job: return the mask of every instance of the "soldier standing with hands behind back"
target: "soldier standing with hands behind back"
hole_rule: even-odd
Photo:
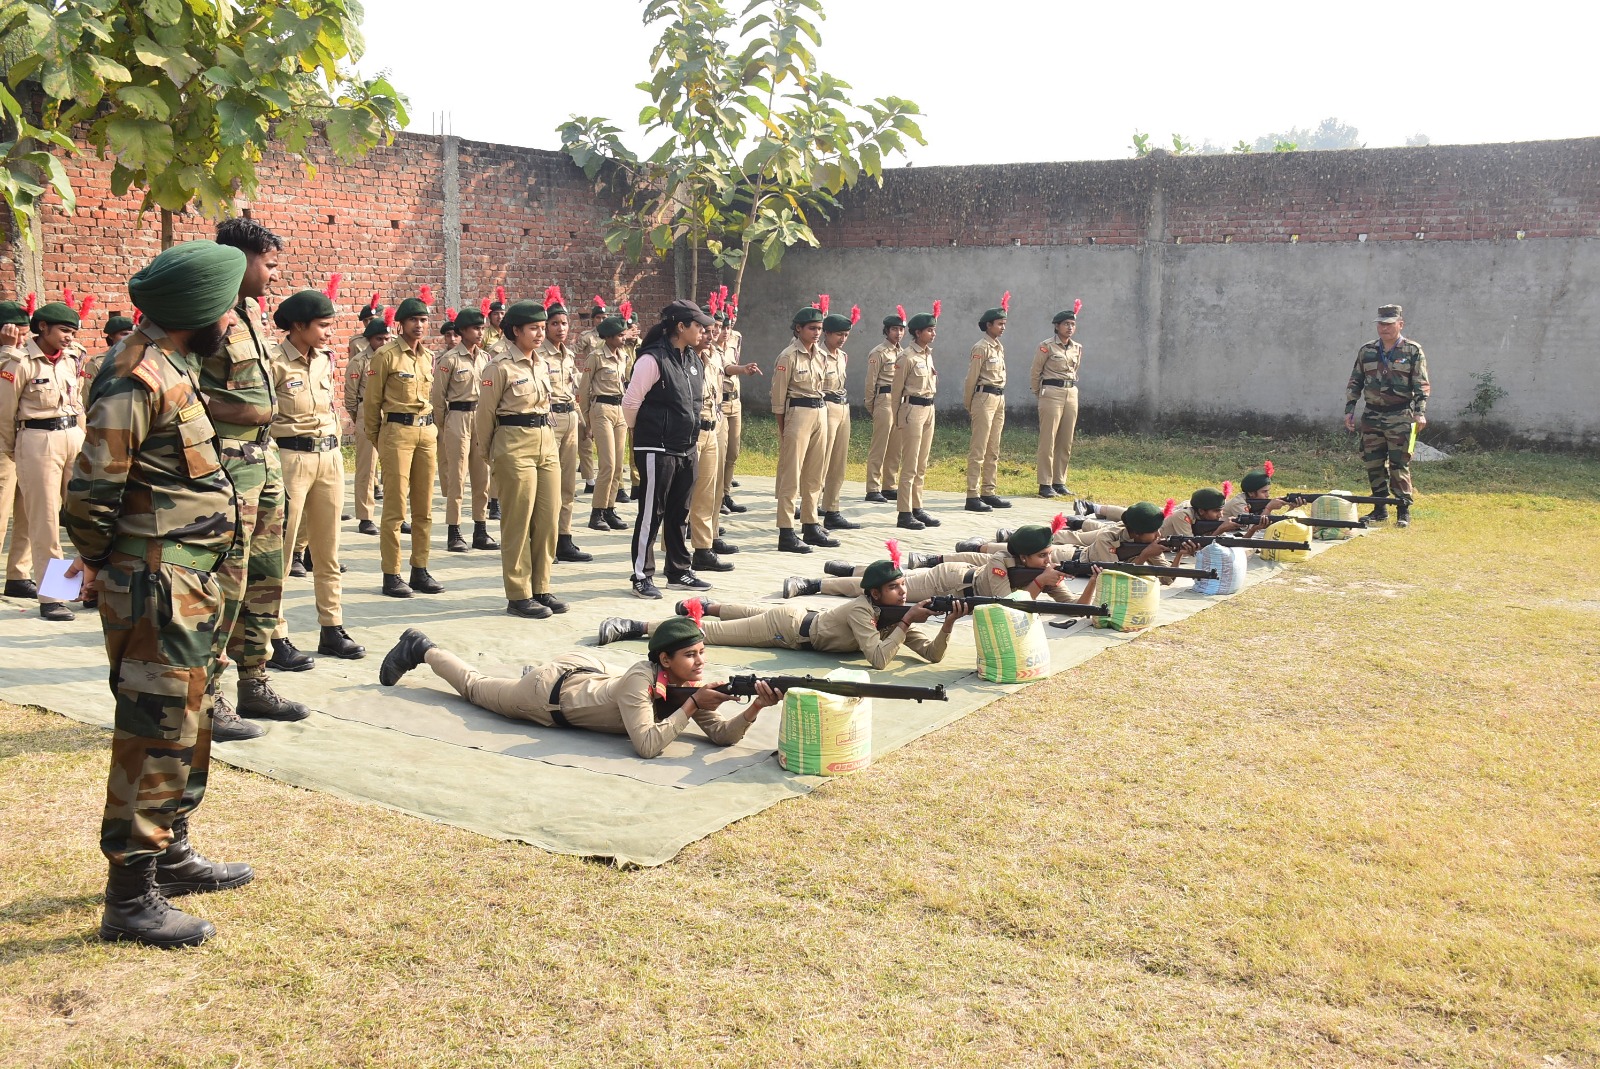
[[[988,512],[995,508],[1009,508],[1011,503],[997,496],[997,471],[1000,445],[1006,414],[1005,403],[1006,366],[1004,349],[1000,339],[1005,330],[1010,300],[1009,290],[1003,296],[999,307],[988,309],[980,318],[978,325],[985,337],[973,346],[962,400],[971,418],[971,441],[968,458],[966,511]]]
[[[1030,385],[1038,400],[1039,438],[1036,460],[1039,498],[1073,495],[1065,483],[1078,413],[1077,375],[1082,358],[1082,346],[1073,339],[1082,301],[1074,301],[1074,309],[1058,312],[1053,318],[1054,336],[1040,345],[1031,370]]]
[[[1344,423],[1347,430],[1357,430],[1356,405],[1364,399],[1366,404],[1360,421],[1361,453],[1373,495],[1399,497],[1397,526],[1409,527],[1413,490],[1409,468],[1418,430],[1427,424],[1425,412],[1430,390],[1424,352],[1419,344],[1403,336],[1404,321],[1400,304],[1380,306],[1376,320],[1378,338],[1360,347],[1347,387]],[[1387,505],[1378,505],[1363,519],[1370,522],[1388,520]]]

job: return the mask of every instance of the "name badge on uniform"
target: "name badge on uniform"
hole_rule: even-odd
[[[178,418],[180,422],[189,422],[200,417],[204,414],[204,407],[200,402],[196,401],[181,408],[178,413]]]
[[[510,384],[514,386],[523,385],[531,382],[531,377],[525,377]]]
[[[44,385],[49,384],[52,380],[47,377],[42,377],[31,380],[31,385]]]
[[[415,378],[415,374],[408,372],[397,372],[395,374],[397,378],[404,380],[409,380]]]
[[[297,389],[304,386],[304,380],[300,379],[292,379],[287,381],[285,385],[287,389]]]

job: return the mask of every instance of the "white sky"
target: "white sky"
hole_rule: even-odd
[[[1436,144],[1535,140],[1600,134],[1591,71],[1600,5],[1538,1],[1494,5],[1357,0],[1336,4],[1232,3],[1064,3],[1059,0],[924,1],[828,0],[819,62],[866,98],[895,94],[920,105],[928,147],[914,147],[909,158],[919,165],[1129,157],[1132,130],[1154,133],[1153,144],[1166,145],[1172,132],[1228,145],[1334,116],[1357,127],[1368,146],[1398,145],[1420,131]],[[654,34],[642,27],[640,0],[588,0],[584,4],[491,0],[366,0],[364,74],[386,69],[411,102],[412,132],[432,133],[435,113],[448,113],[451,131],[466,138],[555,149],[556,127],[572,113],[607,116],[628,132],[647,98],[633,84],[644,79]]]

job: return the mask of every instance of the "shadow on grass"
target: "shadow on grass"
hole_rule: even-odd
[[[98,751],[104,747],[106,730],[78,724],[21,734],[0,736],[0,760],[23,755],[68,754]],[[30,710],[45,713],[50,711],[36,706],[28,706]]]

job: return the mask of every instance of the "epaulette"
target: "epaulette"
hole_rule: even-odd
[[[161,355],[161,350],[142,340],[138,342],[129,339],[116,354],[114,369],[116,375],[122,377],[133,377],[142,383],[153,393],[159,394],[162,389],[162,376],[153,365],[149,355],[152,351]]]

